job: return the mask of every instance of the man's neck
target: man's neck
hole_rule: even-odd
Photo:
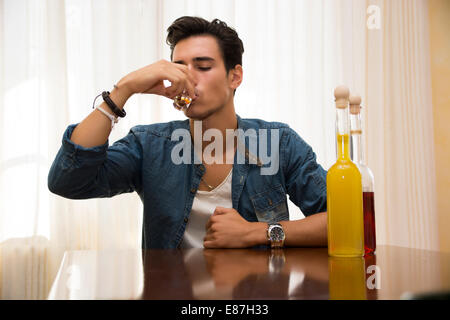
[[[205,147],[211,143],[211,141],[203,141],[204,132],[210,129],[216,129],[220,131],[222,135],[223,141],[223,151],[225,152],[226,148],[227,134],[227,129],[231,129],[233,130],[237,129],[237,117],[234,109],[234,105],[230,105],[212,114],[208,117],[202,120],[196,120],[190,119],[190,130],[193,141],[202,141],[202,152],[204,151]],[[200,130],[194,130],[194,121],[201,121],[201,137],[196,137]],[[194,140],[197,138],[199,140]]]

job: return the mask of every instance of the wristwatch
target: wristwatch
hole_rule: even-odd
[[[281,248],[284,246],[285,234],[282,225],[278,223],[270,223],[268,224],[267,233],[267,237],[271,244],[271,248]]]

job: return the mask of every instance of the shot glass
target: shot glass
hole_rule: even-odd
[[[192,100],[187,94],[184,90],[183,93],[181,95],[177,95],[174,99],[174,101],[173,105],[175,108],[176,109],[180,111],[183,111],[188,109],[192,101]]]

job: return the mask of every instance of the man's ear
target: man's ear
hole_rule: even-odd
[[[237,64],[234,68],[229,71],[228,75],[228,79],[230,87],[230,88],[235,89],[237,89],[240,85],[242,83],[243,77],[243,69],[241,65]]]

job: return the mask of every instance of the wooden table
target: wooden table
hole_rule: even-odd
[[[443,294],[447,296],[450,291],[450,254],[430,251],[390,246],[378,246],[376,255],[364,258],[329,258],[326,248],[287,248],[276,251],[257,249],[213,249],[161,250],[69,251],[65,253],[59,270],[48,297],[50,299],[198,299],[204,300],[215,299],[284,299],[404,299],[429,297],[430,294]]]

